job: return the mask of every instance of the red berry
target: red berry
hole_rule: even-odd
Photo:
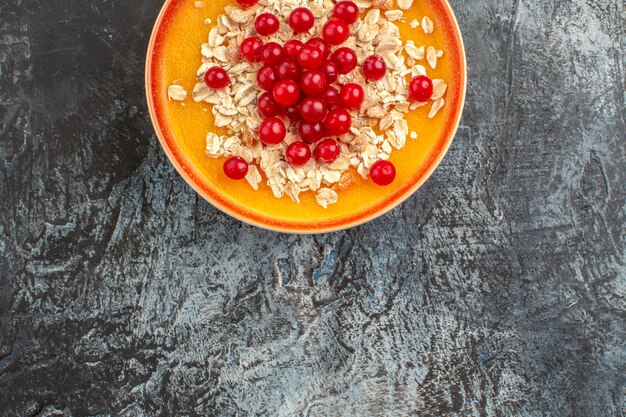
[[[310,96],[317,96],[323,91],[327,84],[325,75],[321,71],[317,70],[311,70],[305,72],[302,76],[300,82],[300,87],[304,93]]]
[[[310,45],[304,45],[299,51],[297,56],[297,60],[301,67],[308,69],[316,69],[320,66],[324,59],[321,51],[317,48]]]
[[[286,128],[282,120],[276,117],[270,117],[263,120],[260,124],[258,130],[258,134],[259,138],[264,144],[268,145],[277,144],[283,141],[285,137],[286,133]]]
[[[339,156],[341,152],[341,148],[339,144],[333,139],[325,139],[317,145],[314,151],[314,155],[317,160],[322,162],[331,163],[335,161]]]
[[[286,148],[285,155],[287,160],[291,165],[296,166],[301,166],[306,164],[310,160],[311,156],[311,152],[309,146],[302,142],[293,142]]]
[[[247,38],[243,40],[240,46],[240,52],[248,61],[253,62],[258,61],[259,56],[259,52],[263,45],[263,43],[257,36],[253,36]]]
[[[272,66],[277,64],[284,56],[284,50],[282,46],[275,42],[269,42],[263,46],[260,50],[259,54],[260,58],[264,65],[268,66]]]
[[[312,97],[306,97],[300,104],[300,109],[299,107],[300,114],[305,121],[310,122],[319,122],[323,120],[326,116],[328,111],[326,103],[322,100],[318,98]]]
[[[266,66],[258,70],[257,75],[257,83],[262,90],[270,91],[272,90],[277,80],[276,76],[275,71],[272,67]]]
[[[303,44],[301,41],[297,40],[293,39],[295,40],[290,40],[285,43],[283,47],[287,56],[292,58],[296,58],[299,50],[302,48]]]
[[[280,26],[278,18],[274,15],[270,13],[263,13],[257,17],[255,21],[255,28],[258,34],[264,36],[268,36],[272,34],[277,32]]]
[[[390,184],[394,181],[396,174],[396,170],[394,166],[391,162],[384,160],[379,160],[372,165],[369,172],[369,175],[373,182],[378,185],[385,186]]]
[[[234,180],[238,180],[243,179],[246,175],[248,171],[248,163],[242,157],[234,156],[229,158],[224,162],[223,166],[223,170],[227,177]]]
[[[243,7],[244,8],[248,8],[253,6],[257,4],[259,0],[237,0],[237,3]]]
[[[274,87],[272,93],[275,100],[278,104],[284,107],[288,107],[293,105],[297,103],[299,99],[300,95],[300,89],[298,85],[294,80],[280,80]]]
[[[332,18],[324,24],[323,29],[323,39],[328,43],[332,45],[339,45],[343,43],[348,39],[349,35],[349,28],[346,22],[340,19]]]
[[[272,93],[266,92],[259,96],[257,103],[258,110],[261,115],[265,117],[271,117],[280,114],[281,110],[280,106],[278,104],[274,99]]]
[[[339,94],[340,98],[340,102],[343,107],[347,109],[356,109],[360,107],[363,102],[364,98],[364,91],[362,87],[356,84],[352,83],[348,83],[343,85],[341,89]]]
[[[332,106],[336,105],[339,101],[339,93],[335,88],[331,86],[327,86],[321,94],[320,97],[321,98],[326,102],[328,106]]]
[[[276,66],[276,74],[279,79],[288,79],[296,81],[300,79],[302,71],[300,67],[297,63],[295,59],[291,58],[285,58]]]
[[[323,61],[319,69],[326,77],[327,83],[330,84],[336,81],[339,74],[337,66],[330,60],[325,60],[327,61]]]
[[[295,123],[301,120],[302,120],[299,109],[299,105],[294,105],[285,109],[285,114],[288,119],[292,122]]]
[[[303,141],[307,143],[313,143],[318,141],[323,138],[325,134],[325,130],[323,124],[319,122],[317,123],[311,123],[304,121],[298,124],[298,132]]]
[[[295,33],[301,33],[309,31],[314,25],[315,19],[313,14],[308,8],[302,7],[298,7],[292,11],[289,17],[288,23]]]
[[[429,77],[422,75],[412,78],[409,87],[409,94],[411,98],[419,102],[426,102],[432,97],[433,93],[433,85],[432,81]]]
[[[328,135],[340,135],[344,134],[348,132],[351,126],[351,115],[345,109],[337,108],[329,111],[328,114],[324,120],[324,126]]]
[[[350,48],[346,47],[342,47],[337,49],[331,56],[331,60],[337,67],[340,74],[346,74],[353,70],[357,66],[358,60],[357,56],[354,50]]]
[[[317,37],[309,39],[306,43],[306,45],[309,45],[318,48],[322,53],[324,59],[327,59],[329,54],[330,54],[330,46],[321,38]]]
[[[368,80],[379,80],[385,75],[387,67],[385,62],[382,57],[376,55],[372,55],[365,59],[363,66],[363,72],[365,76]]]
[[[224,69],[220,67],[212,67],[205,73],[204,80],[208,87],[215,89],[219,89],[225,87],[230,84],[230,79],[228,75]]]
[[[333,12],[333,16],[342,20],[350,24],[356,22],[359,16],[359,11],[358,7],[354,2],[350,1],[341,1],[334,6]]]

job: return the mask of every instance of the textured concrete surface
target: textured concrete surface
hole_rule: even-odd
[[[623,416],[625,376],[625,194],[624,3],[606,0],[453,0],[469,52],[469,97],[461,129],[445,161],[425,187],[401,207],[375,222],[346,232],[310,237],[279,235],[243,225],[223,215],[195,195],[177,175],[158,146],[143,101],[143,54],[160,1],[122,0],[2,0],[0,4],[0,410],[2,416],[508,416]]]

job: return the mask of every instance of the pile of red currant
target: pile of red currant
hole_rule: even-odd
[[[341,46],[350,36],[350,25],[357,21],[359,14],[358,6],[351,1],[341,1],[334,6],[332,17],[323,25],[322,38],[314,37],[304,43],[295,39],[289,40],[282,45],[276,42],[264,42],[259,36],[244,38],[240,46],[241,57],[251,62],[260,62],[262,66],[257,73],[257,84],[265,92],[258,97],[257,104],[259,114],[264,118],[258,127],[258,138],[264,145],[280,144],[285,138],[287,130],[284,121],[278,116],[284,116],[296,126],[300,140],[292,143],[285,149],[285,159],[293,166],[304,166],[313,156],[318,162],[333,163],[340,155],[342,146],[333,138],[349,132],[352,120],[349,111],[360,108],[364,99],[364,89],[355,83],[337,84],[338,75],[352,72],[358,65],[357,55],[353,49]],[[304,6],[291,11],[288,22],[294,33],[306,33],[315,26],[314,14]],[[389,185],[396,177],[395,167],[388,161],[381,160],[373,164],[370,170],[370,178],[378,185]],[[383,78],[387,70],[385,62],[379,55],[371,55],[364,60],[361,68],[366,79],[373,81]],[[411,81],[409,89],[412,98],[419,101],[427,101],[432,95],[432,81],[426,77],[416,77]],[[270,36],[279,30],[280,23],[277,17],[270,13],[262,13],[255,19],[256,33],[261,36]],[[248,171],[248,165],[242,157],[231,157],[224,164],[225,174],[232,179],[242,179]],[[208,86],[215,89],[226,87],[231,82],[228,75],[221,67],[212,67],[206,72],[205,81]],[[237,0],[244,7],[251,7],[259,0]]]

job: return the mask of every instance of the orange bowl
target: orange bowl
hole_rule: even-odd
[[[360,178],[350,188],[338,192],[340,200],[326,209],[316,204],[312,191],[300,194],[301,204],[296,204],[287,197],[276,199],[269,188],[262,183],[258,191],[252,190],[245,181],[230,181],[222,174],[222,159],[210,159],[204,154],[206,133],[212,130],[220,135],[223,131],[215,127],[209,103],[177,102],[168,100],[167,89],[175,80],[188,91],[192,90],[196,80],[196,71],[201,63],[200,46],[206,39],[210,27],[204,24],[207,18],[214,22],[225,6],[234,0],[206,0],[204,8],[195,7],[196,0],[166,0],[154,26],[148,49],[146,65],[146,90],[149,112],[158,138],[165,152],[178,172],[196,192],[220,210],[244,222],[270,230],[291,233],[320,233],[346,229],[377,218],[400,204],[415,192],[432,174],[446,153],[455,135],[463,110],[466,88],[466,60],[461,33],[451,8],[446,0],[416,0],[409,10],[404,12],[405,22],[398,24],[403,39],[413,39],[418,44],[432,45],[445,52],[435,70],[428,70],[430,78],[442,78],[449,84],[445,98],[446,104],[433,120],[426,117],[431,106],[425,106],[410,113],[407,117],[410,130],[419,134],[418,139],[408,139],[405,148],[392,152],[390,160],[396,165],[398,174],[392,186],[380,187]],[[408,21],[427,15],[435,22],[435,33],[426,36],[421,29],[411,29]]]

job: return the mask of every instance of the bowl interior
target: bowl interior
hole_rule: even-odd
[[[393,152],[390,159],[397,167],[397,179],[391,187],[380,187],[359,177],[354,185],[339,192],[339,202],[324,209],[315,202],[313,191],[300,194],[301,204],[296,204],[286,196],[279,200],[274,197],[270,189],[262,183],[259,190],[255,191],[244,181],[235,182],[226,179],[222,171],[223,159],[210,159],[204,153],[206,133],[212,131],[222,135],[226,132],[214,127],[210,104],[193,102],[191,98],[183,102],[168,101],[167,88],[175,81],[191,93],[196,80],[194,75],[201,63],[200,46],[206,39],[211,26],[204,23],[207,18],[214,23],[225,6],[233,0],[219,0],[205,1],[202,8],[195,7],[195,0],[167,0],[164,5],[154,28],[147,57],[146,84],[149,109],[159,140],[172,163],[189,184],[202,196],[221,210],[241,220],[264,228],[285,232],[308,233],[324,232],[348,228],[380,216],[406,199],[423,183],[434,170],[450,145],[459,122],[464,102],[466,77],[463,44],[455,19],[447,2],[443,0],[423,0],[416,2],[404,15],[405,21],[398,24],[403,40],[413,39],[417,45],[433,46],[445,52],[434,71],[423,62],[431,78],[443,78],[448,84],[445,106],[434,119],[427,119],[430,106],[419,108],[407,116],[410,131],[417,133],[418,139],[408,139],[405,148]],[[425,15],[432,19],[436,28],[433,34],[425,35],[421,28],[412,29],[408,23],[414,19],[421,21]]]

